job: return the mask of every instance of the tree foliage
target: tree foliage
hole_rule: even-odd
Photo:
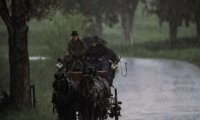
[[[185,12],[187,13],[188,17],[188,19],[196,24],[196,31],[199,42],[200,40],[200,1],[198,0],[186,0],[185,4],[186,2],[186,7]]]
[[[111,27],[115,24],[119,22],[122,17],[126,18],[124,19],[124,23],[127,23],[127,21],[131,21],[125,26],[130,26],[129,28],[125,27],[124,28],[124,29],[128,29],[127,32],[129,37],[132,27],[134,13],[139,0],[128,0],[124,1],[120,0],[89,0],[85,1],[81,0],[64,0],[60,2],[60,10],[64,13],[71,13],[78,12],[82,14],[88,18],[89,28],[89,33],[93,34],[102,35],[102,23],[103,23]],[[127,18],[123,16],[121,16],[125,14],[129,15],[128,16]]]
[[[159,18],[160,19],[160,23],[165,22],[173,21],[178,23],[180,26],[185,19],[187,22],[188,18],[187,9],[184,9],[188,7],[187,6],[186,1],[188,0],[174,0],[176,1],[172,0],[144,0],[145,4],[146,5],[145,8],[148,12],[152,14],[156,14]]]
[[[111,26],[115,23],[119,21],[118,20],[115,10],[116,8],[115,1],[113,0],[89,0],[85,1],[81,0],[64,0],[60,2],[59,10],[60,9],[64,14],[73,13],[80,13],[84,15],[84,16],[88,18],[88,22],[89,26],[87,26],[88,28],[88,32],[91,34],[95,34],[102,35],[102,23],[106,23],[107,25]]]

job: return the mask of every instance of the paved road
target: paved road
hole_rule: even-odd
[[[200,69],[188,63],[178,61],[158,60],[148,59],[126,58],[122,60],[127,62],[128,68],[128,72],[127,77],[123,78],[120,74],[120,71],[117,73],[114,85],[118,88],[119,99],[123,101],[122,110],[122,116],[119,120],[200,120]]]

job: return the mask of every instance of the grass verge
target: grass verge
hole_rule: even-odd
[[[142,44],[138,44],[131,46],[115,45],[109,46],[112,48],[121,56],[135,57],[146,58],[151,58],[160,59],[158,58],[167,59],[171,59],[189,62],[198,66],[199,68],[200,66],[200,43],[194,38],[190,38],[190,42],[189,44],[187,40],[185,41],[183,41],[187,38],[182,38],[182,42],[178,41],[178,44],[174,45],[176,46],[171,47],[169,43],[165,41],[155,42],[147,42]],[[189,39],[188,37],[187,39]]]

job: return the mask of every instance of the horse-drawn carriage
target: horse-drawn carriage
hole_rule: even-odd
[[[117,99],[117,89],[113,87],[110,83],[111,75],[109,70],[113,69],[113,65],[109,60],[105,60],[104,63],[110,63],[106,64],[109,69],[104,70],[100,70],[95,67],[95,65],[92,65],[79,59],[71,59],[71,62],[67,62],[64,60],[59,60],[57,66],[58,68],[55,74],[54,73],[55,80],[53,84],[54,91],[53,96],[53,101],[54,109],[58,115],[58,120],[104,120],[108,118],[113,118],[117,120],[119,119],[121,107],[120,106],[121,102]]]

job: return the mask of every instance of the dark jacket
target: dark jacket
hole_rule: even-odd
[[[98,59],[106,55],[106,47],[105,46],[101,44],[97,44],[96,46],[90,46],[87,52],[87,55],[86,56],[90,58],[91,60],[91,57],[94,61],[98,61]]]
[[[68,44],[68,53],[73,57],[78,57],[79,58],[85,56],[86,50],[86,48],[84,44],[81,40],[76,40],[78,41],[71,40]]]
[[[118,63],[120,59],[119,58],[117,54],[111,49],[110,48],[106,48],[106,55],[108,60],[110,60],[114,63]]]

